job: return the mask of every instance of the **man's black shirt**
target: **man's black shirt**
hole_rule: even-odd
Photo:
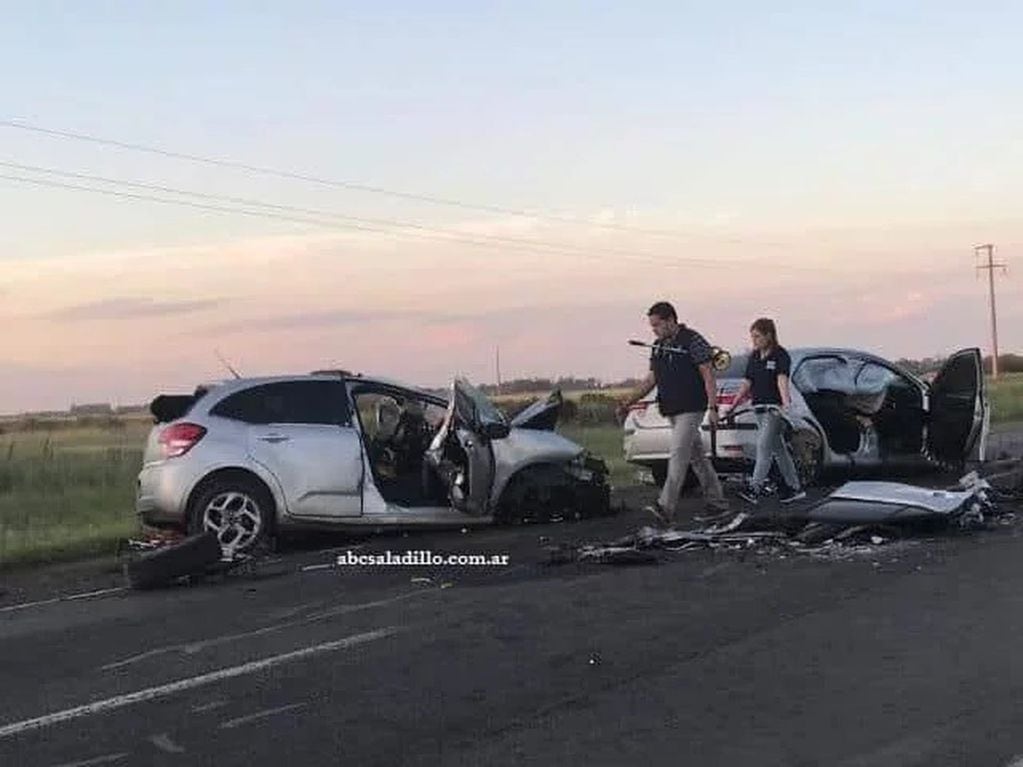
[[[655,342],[650,361],[650,369],[654,373],[657,389],[657,401],[662,415],[672,416],[684,413],[703,412],[708,408],[708,399],[705,385],[698,366],[712,360],[712,348],[701,334],[683,325],[672,339]],[[665,347],[673,347],[679,351],[670,351]]]

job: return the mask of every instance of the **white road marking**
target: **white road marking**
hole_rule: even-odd
[[[43,728],[48,726],[169,696],[179,692],[254,673],[293,661],[333,651],[352,647],[396,634],[400,630],[396,628],[384,628],[368,632],[235,666],[118,696],[101,700],[27,720],[11,723],[0,727],[0,739]]]
[[[65,597],[64,598],[65,600],[70,601],[106,595],[125,591],[125,587],[115,587],[112,588],[77,594]]]
[[[173,742],[167,733],[158,735],[150,736],[149,741],[160,750],[165,752],[174,754],[179,753],[184,753],[185,749]]]
[[[330,569],[336,566],[334,563],[329,563],[325,564],[320,564],[308,565],[301,568],[301,572],[307,572],[319,570]]]
[[[176,652],[192,655],[209,648],[239,640],[268,634],[330,617],[386,605],[425,594],[434,590],[418,590],[382,600],[352,605],[344,605],[298,619],[275,624],[251,631],[217,637],[205,640],[156,648],[100,667],[99,671],[109,671],[133,664],[155,656]]]
[[[129,758],[129,753],[118,753],[97,757],[89,760],[70,763],[64,763],[56,767],[94,767],[98,765],[102,765],[109,764]]]
[[[0,613],[12,612],[31,608],[54,604],[66,601],[72,601],[91,598],[125,591],[124,587],[114,588],[76,594],[38,601],[18,604],[0,608]]]
[[[59,598],[52,598],[54,599],[18,604],[1,608],[0,609],[0,613],[17,611],[34,607],[57,603],[62,600]]]
[[[193,713],[200,713],[224,707],[228,705],[228,702],[224,700],[217,700],[209,703],[195,706],[191,709]]]
[[[219,729],[232,729],[244,724],[249,723],[270,717],[277,714],[305,707],[308,704],[302,703],[299,703],[262,711],[249,715],[230,720],[221,724]]]

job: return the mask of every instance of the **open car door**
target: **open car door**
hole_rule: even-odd
[[[490,511],[489,499],[495,475],[495,464],[491,441],[507,436],[511,428],[501,413],[481,392],[462,379],[457,379],[453,382],[448,411],[444,422],[428,452],[428,457],[441,479],[448,488],[450,501],[455,509],[474,516],[482,516]]]
[[[941,461],[958,462],[968,457],[982,436],[987,419],[988,406],[981,352],[977,347],[958,351],[951,356],[930,385],[929,420],[927,442],[928,451],[933,458]],[[984,445],[980,445],[982,455]]]
[[[556,389],[545,398],[535,401],[511,420],[511,427],[539,430],[553,431],[557,424],[563,404],[563,396],[560,389]]]

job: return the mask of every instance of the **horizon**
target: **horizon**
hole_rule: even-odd
[[[532,3],[496,10],[451,0],[425,8],[405,1],[377,7],[307,3],[257,10],[241,2],[105,9],[78,7],[14,8],[0,33],[6,112],[0,115],[0,202],[7,215],[0,235],[1,413],[57,411],[77,401],[145,402],[160,390],[186,390],[223,374],[219,353],[250,375],[338,368],[373,371],[439,389],[455,374],[489,380],[499,346],[503,379],[580,375],[619,381],[644,373],[646,359],[624,343],[649,334],[644,312],[658,299],[673,301],[683,320],[726,349],[745,348],[748,325],[757,316],[773,316],[785,346],[827,345],[866,349],[889,359],[941,356],[974,345],[991,354],[987,279],[976,272],[975,245],[991,242],[1010,273],[996,275],[1000,356],[1023,347],[1021,288],[1013,273],[1023,242],[1014,186],[1023,169],[1023,96],[1015,81],[1023,56],[1013,42],[1023,7],[989,2],[965,8],[950,2],[827,8],[799,1],[786,8],[642,2],[626,8]]]

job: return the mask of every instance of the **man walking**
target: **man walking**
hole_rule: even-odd
[[[713,349],[701,334],[679,323],[675,308],[669,302],[657,302],[648,311],[649,322],[656,339],[650,360],[650,370],[642,383],[619,407],[620,414],[643,398],[656,386],[659,409],[671,424],[671,440],[667,477],[657,502],[647,510],[667,525],[676,522],[682,488],[690,466],[699,480],[708,509],[694,516],[695,521],[710,522],[726,516],[730,511],[718,476],[704,450],[699,429],[706,412],[714,429],[718,421],[716,382],[711,362]]]

